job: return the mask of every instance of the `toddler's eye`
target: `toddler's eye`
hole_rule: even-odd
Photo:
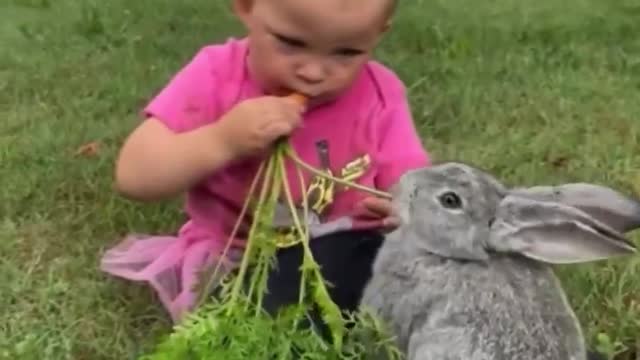
[[[458,209],[462,207],[462,202],[460,198],[456,193],[452,192],[445,192],[445,193],[439,196],[439,200],[442,206],[449,209]]]
[[[336,50],[336,54],[341,56],[352,57],[361,55],[364,53],[363,51],[358,49],[343,48],[341,49]]]
[[[304,47],[305,43],[301,40],[282,35],[278,34],[274,34],[274,35],[279,41],[288,46],[295,47]]]

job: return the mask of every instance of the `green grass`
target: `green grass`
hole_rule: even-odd
[[[0,8],[0,264],[0,359],[129,359],[150,348],[170,329],[168,319],[148,289],[104,276],[98,270],[99,255],[127,232],[173,232],[183,219],[178,202],[151,205],[134,204],[118,197],[111,189],[113,163],[119,144],[136,123],[136,112],[200,46],[241,31],[222,1],[112,0],[97,6],[97,1],[4,0]],[[640,3],[636,0],[601,1],[583,0],[525,2],[505,0],[484,3],[455,0],[415,0],[402,6],[394,29],[379,52],[381,60],[393,66],[409,86],[415,118],[428,149],[436,159],[459,159],[492,169],[509,182],[523,184],[589,181],[612,185],[628,193],[640,182],[640,36]],[[601,344],[605,333],[620,352],[618,359],[635,360],[640,323],[640,257],[562,268],[560,274],[592,345]],[[85,158],[72,155],[79,145],[96,140],[103,144],[97,157]]]

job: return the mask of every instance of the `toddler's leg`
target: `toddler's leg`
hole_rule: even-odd
[[[377,251],[383,240],[383,235],[373,231],[348,231],[328,235],[311,240],[310,247],[315,259],[321,267],[321,271],[324,277],[331,285],[328,289],[329,294],[333,301],[344,311],[353,311],[357,309],[364,286],[371,275],[371,267]],[[284,306],[297,303],[299,294],[299,286],[301,279],[299,269],[302,263],[303,251],[301,245],[279,250],[276,256],[276,264],[269,277],[267,286],[269,293],[265,295],[264,306],[268,312],[273,313]],[[318,313],[314,312],[310,314],[314,326],[318,326],[324,335],[328,335],[327,330]]]

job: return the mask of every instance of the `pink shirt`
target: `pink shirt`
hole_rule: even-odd
[[[291,134],[290,143],[302,159],[315,167],[321,167],[316,143],[321,140],[327,141],[330,167],[334,175],[341,174],[341,170],[349,163],[364,155],[369,155],[370,165],[362,177],[356,180],[361,184],[385,190],[406,170],[428,164],[428,158],[415,131],[402,83],[393,73],[380,64],[372,61],[368,63],[350,90],[335,103],[311,110],[304,117],[304,126]],[[156,117],[175,132],[185,132],[213,122],[239,102],[262,94],[247,72],[246,60],[247,40],[230,39],[224,44],[204,47],[171,81],[145,109],[146,115]],[[199,186],[188,192],[186,210],[195,226],[218,230],[228,231],[233,225],[247,193],[248,187],[261,159],[252,159],[236,163],[212,175]],[[355,204],[367,194],[353,189],[342,191],[337,189],[333,203],[326,207],[323,223],[331,222],[353,214]],[[300,201],[301,191],[296,171],[289,171],[289,184],[294,184],[293,195],[295,200]],[[305,172],[305,183],[310,184],[311,174]]]
[[[328,161],[332,173],[337,176],[350,176],[352,181],[386,191],[408,169],[429,165],[429,158],[422,146],[413,124],[403,84],[392,72],[378,62],[370,61],[364,68],[351,88],[336,102],[310,110],[304,116],[304,126],[291,134],[290,143],[301,158],[314,167],[322,167],[318,152],[318,141],[325,141],[328,146]],[[149,281],[158,291],[163,302],[175,319],[193,303],[193,294],[188,291],[194,280],[194,273],[223,248],[240,211],[250,184],[261,159],[256,158],[236,162],[211,175],[187,194],[186,209],[189,219],[176,237],[153,237],[143,240],[130,238],[108,252],[103,259],[103,270],[130,279]],[[241,100],[263,95],[248,74],[246,61],[247,39],[229,39],[226,43],[204,47],[170,81],[143,111],[145,116],[154,116],[176,133],[189,131],[214,122]],[[335,189],[333,199],[311,224],[312,235],[316,236],[340,230],[375,227],[380,223],[358,219],[356,206],[361,199],[370,195],[354,189],[344,189],[339,186]],[[302,197],[298,175],[289,163],[288,183],[293,185],[293,197],[297,202]],[[355,175],[346,170],[358,159],[369,166],[356,168]],[[310,184],[313,176],[305,171],[305,184]],[[278,221],[287,224],[286,219]]]

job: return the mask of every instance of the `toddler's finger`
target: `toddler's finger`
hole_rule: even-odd
[[[307,99],[303,95],[293,94],[282,98],[284,106],[288,109],[292,109],[294,114],[298,116],[302,115],[306,111]]]
[[[282,121],[288,123],[292,128],[299,127],[302,123],[302,112],[295,107],[291,108],[290,104],[287,104],[281,109],[282,113]]]
[[[294,127],[294,125],[286,122],[274,122],[267,125],[264,130],[264,135],[267,141],[271,142],[280,137],[285,136],[290,134]]]
[[[370,197],[363,200],[363,205],[369,210],[381,216],[387,216],[392,213],[392,208],[391,204],[388,200],[374,197]]]
[[[394,216],[390,216],[383,219],[383,223],[384,227],[390,228],[392,229],[397,227],[400,226],[400,220],[398,217]]]
[[[360,203],[355,206],[355,215],[360,218],[367,219],[378,219],[381,217],[378,213],[373,211],[366,207],[366,205]]]

